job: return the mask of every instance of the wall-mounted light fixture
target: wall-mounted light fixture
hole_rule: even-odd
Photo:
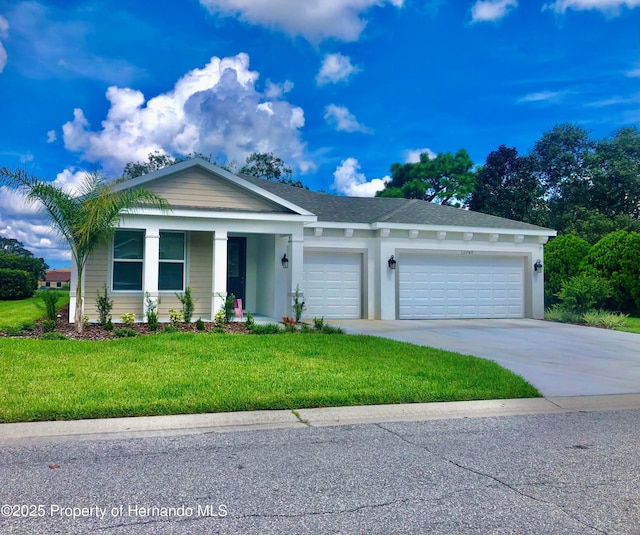
[[[541,271],[543,266],[541,261],[539,258],[535,263],[533,267],[535,272]]]
[[[286,255],[286,253],[285,253],[282,258],[281,261],[282,266],[285,270],[286,269],[288,268],[289,260]]]
[[[394,270],[396,269],[396,266],[397,262],[394,257],[394,255],[391,255],[388,261],[388,265],[389,269]]]

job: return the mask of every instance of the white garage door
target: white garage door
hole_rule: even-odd
[[[398,261],[399,289],[399,319],[481,318],[519,318],[524,316],[524,263],[522,257],[460,256],[420,256],[404,255]]]
[[[361,254],[304,253],[304,284],[306,309],[304,315],[308,317],[315,317],[357,319],[361,318]]]

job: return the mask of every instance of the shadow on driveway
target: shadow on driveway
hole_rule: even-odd
[[[332,320],[328,323],[342,327],[347,333],[374,335],[490,359],[524,378],[536,387],[545,397],[640,393],[640,335],[629,333],[529,319],[486,320]]]

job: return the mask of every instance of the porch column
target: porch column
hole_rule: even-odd
[[[297,286],[300,291],[300,299],[304,301],[303,265],[303,247],[304,241],[302,236],[291,235],[288,246],[288,256],[290,260],[289,265],[289,273],[290,277],[289,284],[290,291],[286,309],[289,316],[294,316],[293,303],[294,296]]]
[[[219,230],[214,232],[213,249],[213,254],[212,293],[212,299],[211,318],[213,319],[215,315],[222,307],[227,297],[227,240],[228,238],[226,230],[222,231]]]
[[[146,296],[149,295],[149,299],[157,306],[158,302],[159,254],[159,228],[147,228],[145,232],[144,261],[143,292],[143,304],[144,320],[147,321],[147,301]]]
[[[78,278],[78,274],[75,260],[72,258],[71,269],[70,290],[69,317],[69,323],[75,323],[75,311],[77,299],[76,291],[76,287]],[[82,291],[83,299],[84,297],[84,291]],[[83,279],[83,285],[84,283],[84,277]],[[84,307],[83,309],[83,315],[84,313]]]

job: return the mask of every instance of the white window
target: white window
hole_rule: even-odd
[[[143,265],[144,251],[144,231],[134,230],[117,230],[114,235],[113,272],[113,285],[112,287],[114,291],[142,291],[142,286]]]
[[[185,234],[182,232],[169,232],[161,231],[159,243],[159,265],[158,288],[161,291],[182,291],[184,287],[185,261]]]

